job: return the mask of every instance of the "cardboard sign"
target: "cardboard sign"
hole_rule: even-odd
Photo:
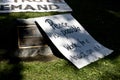
[[[72,9],[66,4],[64,0],[0,0],[0,13],[4,13],[15,12],[49,12],[54,11],[61,12],[72,11]]]
[[[105,47],[96,41],[77,21],[73,18],[71,14],[62,14],[64,15],[59,15],[43,17],[39,18],[36,19],[36,24],[37,22],[40,26],[39,28],[43,30],[46,34],[57,49],[70,61],[78,68],[81,68],[103,57],[108,55],[113,51]]]

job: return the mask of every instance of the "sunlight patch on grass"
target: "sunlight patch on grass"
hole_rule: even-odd
[[[10,16],[14,16],[16,18],[32,18],[37,17],[48,16],[52,15],[59,14],[58,12],[53,12],[55,13],[50,12],[46,13],[46,12],[37,13],[36,11],[36,13],[32,12],[28,12],[24,13],[11,13]]]

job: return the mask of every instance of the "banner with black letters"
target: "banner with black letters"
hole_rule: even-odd
[[[68,6],[64,0],[0,0],[0,13],[4,13],[15,12],[53,12],[51,11],[59,12],[63,12],[72,11],[72,9]]]
[[[99,59],[104,57],[112,53],[114,51],[105,47],[95,40],[81,25],[71,14],[64,14],[60,15],[48,16],[44,17],[36,18],[36,24],[37,24],[39,29],[43,31],[49,38],[49,39],[60,52],[70,61],[78,68],[81,68],[95,61],[99,60]]]

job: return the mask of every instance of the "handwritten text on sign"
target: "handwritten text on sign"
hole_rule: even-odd
[[[41,27],[45,32],[50,39],[60,52],[69,60],[78,68],[81,68],[99,59],[100,58],[102,58],[107,55],[111,53],[113,51],[103,46],[90,36],[88,32],[73,18],[71,14],[64,14],[62,15],[49,16],[45,17],[37,18],[36,21]]]
[[[32,12],[45,12],[56,11],[60,12],[71,11],[73,10],[66,4],[64,0],[0,0],[0,13],[13,12],[29,12],[27,11]]]

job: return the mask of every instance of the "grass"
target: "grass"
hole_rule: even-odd
[[[24,75],[29,76],[29,78],[27,77],[26,76],[24,80],[36,80],[36,77],[39,80],[44,80],[42,79],[47,80],[47,79],[52,80],[57,80],[55,79],[60,80],[89,80],[87,79],[92,80],[98,80],[102,79],[106,80],[106,79],[108,80],[113,79],[117,79],[117,76],[119,76],[120,75],[119,73],[117,73],[115,74],[116,66],[110,63],[109,61],[105,60],[104,63],[100,62],[99,62],[89,65],[89,68],[88,66],[80,70],[78,70],[66,61],[61,59],[60,60],[51,62],[43,63],[37,62],[33,63],[34,65],[29,64],[31,63],[26,63],[23,65],[27,66],[23,72]],[[95,66],[95,64],[97,64],[100,66]],[[35,77],[31,76],[33,75],[34,72]],[[29,72],[29,74],[26,74],[26,72]],[[115,76],[113,76],[113,74],[115,75],[117,75]],[[119,80],[120,77],[118,77],[118,78]],[[37,75],[39,76],[36,76]]]
[[[72,64],[68,61],[64,59],[57,59],[49,62],[33,61],[22,61],[18,58],[13,55],[16,51],[17,43],[16,24],[15,20],[18,18],[27,18],[45,16],[49,15],[60,14],[55,12],[45,13],[28,13],[30,12],[24,13],[16,13],[4,14],[0,14],[0,41],[0,80],[120,80],[120,67],[119,69],[120,63],[120,45],[119,32],[118,25],[119,27],[120,12],[118,8],[117,10],[117,5],[111,6],[111,4],[118,4],[113,1],[114,3],[109,3],[113,0],[107,1],[93,1],[88,1],[86,0],[82,1],[66,0],[67,3],[71,6],[73,10],[72,14],[84,27],[91,35],[101,43],[106,46],[114,50],[114,52],[110,55],[91,64],[81,69],[78,69]]]
[[[0,62],[1,66],[0,67],[0,75],[1,73],[0,79],[5,80],[49,80],[68,80],[120,80],[120,68],[119,70],[120,62],[120,56],[116,58],[114,59],[116,60],[109,59],[109,57],[102,59],[87,66],[79,70],[67,61],[63,59],[54,60],[50,62],[41,62],[37,61],[31,62],[20,62],[16,64],[12,64],[6,61],[4,61]]]

